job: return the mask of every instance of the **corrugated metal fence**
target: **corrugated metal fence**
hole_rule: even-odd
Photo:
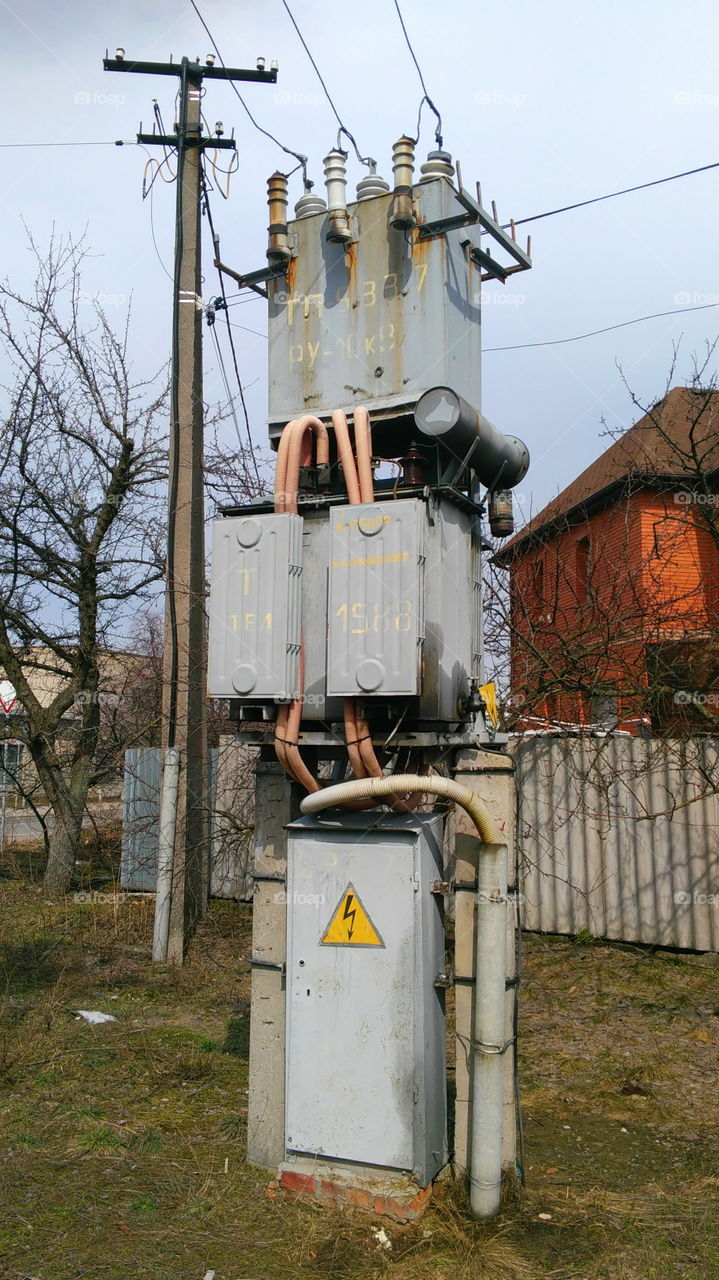
[[[254,833],[254,752],[228,738],[209,751],[209,789],[211,864],[211,896],[250,900],[252,896],[252,872],[251,863]],[[121,889],[133,891],[154,891],[156,886],[159,830],[160,776],[160,750],[153,748],[139,748],[125,751],[121,869]]]
[[[719,740],[698,738],[688,742],[645,740],[633,737],[561,738],[539,736],[514,740],[511,748],[516,761],[519,802],[518,840],[522,863],[523,923],[530,930],[571,934],[586,930],[599,937],[700,950],[719,950]]]

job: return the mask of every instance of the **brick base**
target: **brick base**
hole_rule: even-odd
[[[282,1168],[267,1190],[268,1197],[273,1198],[280,1196],[289,1200],[297,1200],[305,1197],[328,1207],[354,1207],[402,1223],[417,1222],[427,1209],[432,1193],[432,1184],[411,1194],[408,1186],[406,1195],[387,1193],[350,1183],[342,1179],[332,1180],[319,1176]]]

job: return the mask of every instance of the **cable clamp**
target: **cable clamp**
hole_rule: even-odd
[[[181,290],[179,292],[179,303],[191,303],[197,310],[204,311],[205,305],[201,297],[193,291]]]
[[[501,1056],[511,1047],[516,1043],[517,1037],[513,1036],[502,1045],[487,1043],[476,1040],[471,1040],[471,1046],[474,1051],[489,1056]]]
[[[367,741],[371,741],[371,734],[367,734],[363,736],[352,740],[346,740],[346,746],[356,745],[362,742]]]

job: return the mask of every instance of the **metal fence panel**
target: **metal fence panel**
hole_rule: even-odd
[[[209,751],[210,848],[210,896],[248,899],[252,897],[251,856],[254,815],[254,793],[253,780],[248,781],[251,750],[230,740]],[[120,885],[123,890],[154,892],[156,886],[159,831],[160,778],[160,750],[156,748],[135,748],[125,752],[122,844]]]
[[[533,930],[572,934],[584,929],[599,937],[706,951],[719,950],[719,740],[705,738],[688,741],[658,741],[610,735],[604,738],[531,737],[515,739],[512,748],[516,760],[525,926]]]

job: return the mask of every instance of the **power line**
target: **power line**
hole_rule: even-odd
[[[667,311],[648,315],[586,333],[577,335],[567,338],[491,348],[484,348],[484,352],[496,352],[567,344],[616,330],[656,318],[660,318],[695,311],[716,308],[719,303],[713,303],[681,308],[677,308]]]
[[[438,147],[442,149],[442,125],[441,116],[428,93],[422,72],[407,31],[398,0],[393,0],[405,40],[419,77],[424,96],[420,104],[420,108],[417,127],[417,139],[418,141],[422,107],[425,101],[437,118],[437,125],[435,136]]]
[[[305,40],[294,16],[286,0],[281,1],[318,78],[339,126],[338,143],[341,135],[345,135],[351,142],[359,162],[374,171],[377,163],[370,157],[362,157],[355,139],[351,132],[345,127],[317,64]]]
[[[63,141],[57,142],[34,142],[26,143],[22,142],[6,143],[0,144],[0,149],[19,148],[62,147],[105,146],[121,146],[134,144],[135,140],[127,140],[120,139],[112,141],[90,141],[86,140],[74,142],[67,142]]]
[[[573,204],[548,211],[538,215],[515,220],[514,225],[518,226],[579,208],[666,183],[699,173],[714,169],[719,167],[719,161],[660,179],[644,183]],[[507,228],[511,224],[506,224]]]
[[[253,115],[235,84],[228,76],[228,81],[254,127],[262,134],[274,142],[283,152],[294,157],[299,163],[305,174],[306,170],[307,157],[282,144],[277,137],[259,124]],[[220,62],[222,69],[226,71],[227,69],[217,44],[195,1],[189,0],[205,31]]]
[[[245,422],[249,451],[258,485],[261,483],[254,448],[249,417],[236,352],[227,306],[227,299],[223,272],[218,268],[218,274],[233,363]],[[240,446],[244,450],[234,406],[234,397],[230,396],[227,376],[218,340],[213,327],[213,334],[231,409]],[[205,208],[213,243],[215,245],[215,234],[206,176],[203,162],[201,173],[201,177]]]

